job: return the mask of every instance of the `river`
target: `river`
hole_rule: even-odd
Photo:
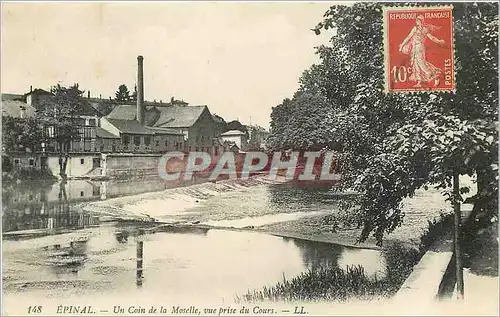
[[[384,258],[379,251],[345,247],[338,245],[272,236],[264,233],[218,229],[217,226],[238,228],[288,220],[310,214],[318,214],[334,208],[339,198],[326,188],[314,188],[262,181],[252,181],[237,184],[200,184],[196,186],[168,189],[174,185],[167,185],[160,180],[97,182],[79,180],[67,182],[62,191],[60,184],[15,184],[3,187],[3,277],[5,298],[12,301],[21,297],[70,299],[86,297],[97,300],[104,294],[118,298],[162,295],[171,302],[193,298],[227,303],[247,291],[273,285],[285,278],[290,279],[309,269],[324,266],[362,265],[370,276],[384,277],[385,272]],[[131,213],[137,212],[150,214],[162,222],[195,221],[215,228],[200,228],[118,221],[104,221],[87,206],[104,205],[109,207],[117,204]],[[137,248],[143,251],[143,278],[137,281]],[[172,206],[181,200],[181,208]]]

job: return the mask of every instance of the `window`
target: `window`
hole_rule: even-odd
[[[82,159],[84,158],[80,159],[80,162],[83,166],[84,162],[84,159]]]
[[[141,137],[139,136],[134,136],[133,141],[134,139],[134,144],[137,146],[139,146],[141,142],[140,141]]]
[[[168,140],[165,140],[165,147],[168,147]]]
[[[34,166],[34,159],[29,159],[29,164],[30,166]]]
[[[89,125],[92,126],[96,126],[96,120],[94,119],[89,119]]]
[[[81,198],[82,197],[84,196],[84,192],[82,190],[80,193]]]
[[[151,137],[149,136],[145,136],[144,138],[144,142],[146,146],[149,146],[151,143]]]
[[[84,139],[92,139],[93,137],[93,132],[92,128],[86,127],[83,128]]]
[[[124,135],[123,134],[122,141],[124,145],[128,145],[130,143],[130,139],[129,135]]]
[[[158,148],[159,144],[159,140],[156,140],[155,143],[155,144]]]
[[[14,164],[18,165],[20,163],[19,159],[15,158],[17,159],[14,159]]]

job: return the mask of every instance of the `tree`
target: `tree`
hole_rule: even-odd
[[[226,126],[225,132],[232,130],[237,130],[241,131],[245,133],[247,138],[249,137],[248,131],[247,127],[237,120],[234,120],[227,123],[227,128]]]
[[[402,223],[404,216],[401,210],[402,200],[413,195],[417,189],[435,185],[445,190],[446,198],[456,205],[463,200],[460,194],[466,192],[467,188],[452,193],[454,175],[476,174],[478,178],[478,193],[473,197],[475,217],[480,214],[496,219],[498,200],[498,139],[496,130],[498,110],[498,5],[494,3],[454,3],[457,93],[409,94],[384,94],[383,89],[383,61],[382,3],[357,3],[351,6],[333,6],[325,13],[324,18],[313,30],[317,33],[335,29],[329,45],[318,48],[321,63],[313,66],[302,75],[296,96],[304,92],[322,95],[328,107],[320,107],[330,122],[329,132],[324,134],[333,142],[327,146],[335,145],[342,163],[342,180],[338,190],[351,189],[361,194],[341,205],[346,221],[362,221],[364,226],[358,241],[365,241],[372,233],[381,245],[384,234],[389,233]],[[271,127],[273,148],[292,148],[303,143],[295,131],[304,130],[301,134],[313,133],[318,127],[305,125],[301,120],[285,118],[304,115],[291,105],[296,101],[291,100],[273,109]],[[433,3],[417,5],[437,5]]]
[[[275,150],[303,150],[318,151],[330,145],[333,147],[331,134],[332,114],[329,110],[330,106],[326,101],[325,97],[318,93],[309,92],[298,92],[293,99],[285,99],[282,104],[274,108],[271,115],[271,129],[273,130],[272,137],[269,141],[271,147]]]
[[[42,140],[41,135],[43,135],[41,126],[37,120],[33,118],[18,118],[7,116],[2,117],[2,141],[3,147],[6,152],[23,151],[29,149],[33,152],[40,149]]]
[[[71,142],[79,140],[80,136],[77,124],[79,115],[83,110],[84,101],[82,97],[84,91],[80,91],[78,83],[69,87],[65,87],[58,84],[51,88],[52,97],[43,103],[37,114],[38,118],[43,122],[47,134],[51,141],[55,142],[59,157],[60,176],[66,180],[66,167],[71,147]]]
[[[126,85],[123,84],[119,86],[117,91],[115,94],[115,100],[123,102],[130,101],[131,99],[130,93]]]
[[[137,87],[135,84],[134,88],[134,92],[132,94],[130,99],[135,102],[136,100],[137,102]]]

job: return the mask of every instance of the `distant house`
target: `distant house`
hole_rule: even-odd
[[[98,151],[103,153],[118,152],[121,146],[121,140],[120,136],[118,136],[109,132],[101,127],[96,127],[96,131],[97,147]]]
[[[232,142],[240,149],[246,149],[248,142],[247,138],[246,133],[239,130],[231,130],[221,134],[221,138],[225,141]]]
[[[102,116],[101,112],[93,107],[86,100],[82,100],[81,111],[76,116],[71,118],[73,124],[78,130],[79,136],[71,141],[69,151],[74,153],[81,152],[91,152],[95,153],[99,152],[100,146],[97,134],[97,129],[100,125],[100,120]],[[58,152],[59,145],[55,141],[51,141],[51,139],[55,138],[55,132],[54,127],[45,124],[45,132],[46,136],[49,140],[46,145],[46,152]],[[43,94],[44,101],[42,102],[46,105],[51,103],[53,95],[51,93],[50,96]]]
[[[39,88],[32,90],[24,95],[25,100],[28,105],[32,106],[36,109],[38,109],[44,104],[49,101],[53,97],[52,93],[43,89],[37,89]]]
[[[168,151],[178,151],[183,149],[183,134],[175,130],[163,128],[150,127],[140,124],[137,120],[115,119],[108,116],[101,119],[101,128],[105,131],[100,131],[102,142],[103,152],[136,152],[145,153],[149,152],[160,153]]]
[[[10,100],[6,100],[1,102],[2,112],[2,116],[6,116],[18,118],[34,118],[36,114],[36,111],[34,107],[27,104],[21,101]]]
[[[1,101],[20,101],[25,102],[25,98],[23,94],[18,94],[2,93],[1,96]]]
[[[189,151],[201,151],[213,154],[214,150],[213,145],[213,140],[218,136],[219,132],[212,116],[207,106],[144,106],[144,125],[140,128],[136,128],[155,132],[157,136],[162,131],[175,131],[183,135],[183,146],[178,150]],[[137,122],[137,108],[129,105],[117,105],[105,119],[111,123],[121,119],[118,124],[126,124],[123,122],[136,122],[131,124],[135,125]],[[163,142],[160,138],[159,143]]]

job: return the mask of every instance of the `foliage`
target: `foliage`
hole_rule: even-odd
[[[271,287],[265,287],[261,290],[257,290],[249,291],[241,297],[236,298],[236,302],[254,302],[267,300],[274,301],[304,301],[327,300],[346,301],[354,298],[367,299],[375,296],[384,291],[376,285],[380,282],[375,279],[371,279],[366,275],[362,266],[348,266],[345,270],[338,267],[323,267],[316,270],[309,270],[290,280],[286,280],[284,276],[282,281]]]
[[[241,124],[241,122],[237,120],[233,120],[233,121],[228,122],[226,128],[224,132],[226,132],[232,130],[237,130],[241,131],[245,133],[247,138],[249,137],[249,135],[247,127],[245,125]]]
[[[333,135],[331,130],[332,122],[332,114],[329,110],[330,106],[322,95],[306,92],[297,94],[292,100],[284,100],[282,104],[273,108],[271,116],[271,128],[273,132],[269,140],[270,146],[276,150],[298,150],[305,149],[318,151],[330,145]],[[275,124],[279,122],[287,122],[284,124]]]
[[[130,99],[135,102],[136,100],[137,102],[137,87],[136,84],[134,87],[134,91],[131,96]]]
[[[71,141],[76,140],[80,137],[76,123],[79,115],[83,110],[84,101],[82,96],[84,92],[79,89],[79,85],[75,84],[69,87],[65,87],[58,84],[51,88],[52,97],[43,103],[37,113],[38,117],[45,126],[46,132],[49,138],[57,144],[57,148],[60,156],[59,162],[60,168],[60,175],[64,178],[66,175],[66,166],[68,155],[70,148]]]
[[[7,152],[20,151],[24,151],[27,149],[34,151],[39,150],[41,146],[41,142],[42,128],[35,118],[18,118],[7,116],[2,116],[2,139],[3,149]]]
[[[118,88],[118,89],[115,93],[115,100],[124,102],[132,100],[131,99],[130,92],[125,84],[121,84]]]
[[[418,188],[435,185],[443,189],[451,202],[463,200],[460,196],[451,195],[452,175],[478,175],[478,194],[470,200],[475,203],[475,213],[487,209],[491,215],[496,214],[498,202],[498,138],[497,134],[498,98],[498,3],[454,3],[454,24],[457,89],[455,93],[385,94],[383,88],[384,62],[383,58],[382,3],[357,3],[351,6],[333,6],[325,13],[324,18],[313,30],[318,33],[328,30],[334,30],[330,45],[317,48],[322,63],[313,66],[302,75],[299,88],[294,97],[273,108],[271,146],[276,150],[291,148],[314,149],[319,143],[338,151],[338,159],[342,164],[342,181],[337,190],[351,189],[361,194],[343,205],[344,212],[355,221],[364,221],[360,242],[373,234],[381,245],[384,233],[389,233],[402,223],[404,215],[401,210],[401,202],[406,197],[411,197]],[[322,114],[322,121],[317,120],[315,114]],[[423,3],[404,5],[437,5]],[[305,94],[315,98],[304,99]]]
[[[420,260],[424,253],[420,252],[414,248],[410,247],[407,247],[401,243],[396,242],[391,244],[382,251],[383,253],[386,264],[386,277],[380,281],[384,286],[388,294],[392,295],[397,292],[406,280],[413,270],[413,268]]]
[[[452,231],[454,224],[454,219],[453,214],[450,213],[446,214],[442,212],[438,218],[428,222],[428,228],[425,233],[421,236],[420,241],[419,249],[422,254],[428,250],[429,248],[438,238],[443,237],[443,235]]]

